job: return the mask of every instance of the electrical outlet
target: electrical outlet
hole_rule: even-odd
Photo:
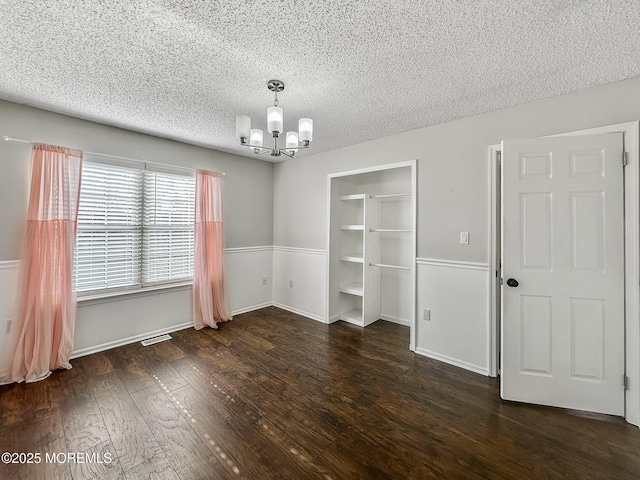
[[[11,323],[12,323],[11,319],[7,319],[6,322],[6,333],[9,333],[11,328]]]
[[[293,280],[290,279],[289,282],[289,288],[293,288],[294,285]]]
[[[263,277],[262,278],[262,285],[266,285],[267,283],[267,277],[265,276]]]
[[[427,308],[423,309],[423,320],[428,321],[432,320],[431,319],[430,316],[430,309],[425,309]]]

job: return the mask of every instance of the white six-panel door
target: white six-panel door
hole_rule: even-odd
[[[598,135],[503,141],[502,150],[502,259],[503,285],[501,393],[503,399],[620,415],[624,415],[624,244],[622,134]]]

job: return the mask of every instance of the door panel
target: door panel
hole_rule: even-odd
[[[571,377],[578,379],[589,379],[602,382],[604,375],[604,336],[605,332],[604,303],[601,299],[570,298],[571,312]]]
[[[622,385],[624,370],[624,252],[622,134],[599,135],[504,141],[502,152],[502,261],[505,284],[502,289],[502,357],[501,394],[504,399],[620,415],[624,415],[624,392]],[[517,279],[517,286],[507,287],[508,278]]]
[[[571,239],[570,246],[571,270],[576,271],[604,273],[604,210],[605,204],[604,191],[570,193],[570,205],[571,209],[570,230]]]
[[[551,296],[533,296],[521,295],[520,300],[520,334],[522,351],[520,373],[549,376],[552,370],[552,357],[551,353],[552,337],[552,311]]]
[[[552,215],[551,208],[553,195],[549,192],[537,192],[535,193],[520,193],[520,216],[521,230],[520,234],[521,248],[521,268],[527,270],[539,270],[550,271],[552,264]]]

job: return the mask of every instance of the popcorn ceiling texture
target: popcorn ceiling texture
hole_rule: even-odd
[[[0,0],[0,98],[107,124],[252,157],[250,150],[238,146],[235,137],[235,115],[250,114],[256,128],[266,129],[266,108],[273,102],[265,81],[277,77],[287,84],[280,98],[285,115],[285,130],[296,130],[301,115],[314,118],[313,153],[640,75],[640,5],[637,0],[357,0],[224,0]]]

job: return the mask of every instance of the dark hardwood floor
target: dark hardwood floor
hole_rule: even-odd
[[[640,479],[640,430],[618,418],[500,401],[497,379],[491,379],[416,355],[408,351],[408,328],[381,321],[362,329],[341,322],[328,326],[276,308],[267,308],[237,317],[217,330],[185,330],[172,334],[174,339],[144,348],[138,343],[73,360],[74,369],[56,372],[44,382],[0,387],[0,452],[41,452],[41,464],[0,465],[0,478],[51,479],[75,478],[180,479],[441,479],[458,478],[481,479]],[[59,462],[45,463],[45,454],[57,454]],[[70,462],[64,452],[83,454]]]

